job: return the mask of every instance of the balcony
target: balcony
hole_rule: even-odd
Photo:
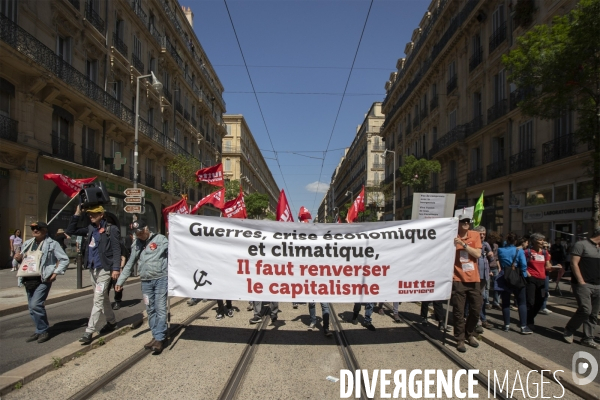
[[[170,102],[172,101],[172,95],[169,89],[165,86],[163,86],[163,93],[165,98]]]
[[[469,60],[469,72],[471,72],[482,62],[483,58],[483,48],[480,46],[472,55]]]
[[[116,32],[113,32],[113,46],[127,59],[128,49],[122,38],[120,38]],[[143,73],[143,68],[142,71]]]
[[[60,158],[70,161],[74,161],[74,152],[75,144],[62,137],[53,131],[51,135],[52,155],[58,156]]]
[[[110,170],[112,174],[122,177],[124,177],[125,173],[125,170],[123,165],[120,166],[122,167],[118,170],[116,169],[114,165],[110,165]],[[131,167],[130,166],[130,170],[133,171],[133,168]],[[133,180],[133,177],[131,177],[131,180]]]
[[[384,183],[385,184],[389,184],[393,182],[394,178],[394,174],[390,174],[385,178]]]
[[[449,94],[454,90],[457,88],[457,75],[455,75],[449,79],[447,83],[447,92],[445,93]]]
[[[492,123],[494,121],[506,114],[508,111],[508,103],[506,99],[504,99],[499,101],[494,105],[488,109],[487,116],[487,121],[488,125]]]
[[[509,164],[509,171],[511,174],[515,173],[531,168],[535,166],[535,149],[529,149],[511,156]]]
[[[96,153],[93,149],[88,149],[82,146],[82,165],[83,165],[96,169],[100,169],[100,154]]]
[[[448,193],[456,191],[458,187],[458,179],[456,178],[448,180],[445,184],[445,193]]]
[[[472,171],[467,174],[467,186],[473,186],[479,184],[483,182],[483,169],[477,169],[473,171]]]
[[[366,186],[369,187],[379,187],[382,181],[380,180],[368,180]]]
[[[504,160],[500,160],[500,161],[490,164],[487,167],[487,181],[499,178],[504,176],[507,174],[506,161]]]
[[[183,115],[183,108],[181,104],[178,100],[175,100],[175,108],[177,112],[181,115]]]
[[[533,94],[534,94],[534,89],[530,88],[520,88],[510,93],[510,109],[511,111],[518,107],[518,103],[522,101],[527,97]]]
[[[185,120],[189,121],[190,119],[190,115],[188,111],[186,110],[185,109],[183,115]]]
[[[435,140],[430,151],[430,155],[432,156],[443,149],[449,146],[458,141],[464,140],[465,136],[465,125],[458,125],[446,134],[439,139]]]
[[[436,108],[437,108],[439,103],[439,99],[438,95],[434,95],[436,96],[433,96],[430,102],[430,111],[432,111]]]
[[[191,125],[195,128],[197,127],[197,120],[192,116],[190,120]]]
[[[382,170],[383,168],[384,170],[385,164],[381,163],[373,163],[372,168],[373,169]]]
[[[142,61],[134,54],[132,54],[132,64],[137,70],[140,74],[143,74],[144,72],[144,65]]]
[[[141,6],[141,0],[133,0],[131,3],[133,9],[135,14],[140,18],[144,25],[148,24],[147,23],[147,15],[143,10]]]
[[[542,149],[542,163],[544,164],[564,158],[574,155],[576,152],[576,141],[574,136],[575,135],[571,133],[557,138],[551,141],[544,143]]]
[[[71,5],[78,10],[80,10],[80,0],[68,0]]]
[[[87,1],[86,6],[85,18],[101,33],[104,34],[105,27],[105,23],[96,10],[93,9],[91,1]]]
[[[416,129],[419,125],[420,121],[418,113],[413,119],[413,128],[415,128]]]
[[[18,121],[14,120],[0,114],[0,138],[14,142],[17,142],[18,138]]]
[[[386,149],[385,144],[374,144],[372,148],[373,151],[384,151]]]
[[[490,37],[489,44],[489,54],[491,54],[505,39],[506,41],[506,22],[503,22],[493,33]]]
[[[420,117],[421,121],[423,121],[428,115],[428,110],[426,106],[421,110]]]
[[[412,128],[410,122],[406,125],[405,133],[407,137],[411,134],[412,130]]]
[[[166,36],[161,39],[163,40],[162,41],[161,46],[170,54],[178,66],[183,69],[183,61],[181,57],[179,55],[175,47]]]
[[[483,116],[481,115],[475,118],[465,125],[465,137],[469,137],[475,133],[483,127]]]
[[[149,29],[150,33],[159,44],[162,44],[162,36],[154,24],[150,24],[149,27]]]
[[[155,176],[148,173],[146,173],[145,176],[145,185],[151,188],[155,188],[155,180],[156,182]]]

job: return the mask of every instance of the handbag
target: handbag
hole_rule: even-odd
[[[23,257],[21,262],[17,273],[17,277],[21,277],[25,278],[30,277],[41,277],[41,269],[40,262],[42,257],[42,253],[41,249],[43,244],[43,240],[38,247],[38,250],[32,251],[28,250],[23,253]],[[33,241],[30,247],[30,249],[33,245]]]
[[[503,269],[504,273],[504,279],[507,285],[512,289],[520,289],[526,286],[526,281],[521,272],[516,265],[516,260],[518,253],[518,249],[510,267]]]

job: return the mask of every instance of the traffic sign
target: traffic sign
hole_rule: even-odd
[[[145,207],[142,205],[127,205],[124,207],[124,211],[128,213],[133,213],[144,214],[145,212]]]
[[[144,197],[145,195],[145,190],[140,188],[127,188],[126,190],[125,188],[124,194],[127,196],[137,196]]]
[[[145,204],[145,198],[144,198],[140,196],[132,196],[130,197],[126,197],[124,200],[125,203],[132,204]]]

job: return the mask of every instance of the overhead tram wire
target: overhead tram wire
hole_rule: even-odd
[[[336,125],[338,120],[349,83],[356,61],[364,33],[365,32],[369,17],[373,4],[374,0],[371,0],[369,7],[362,30],[358,43],[354,57],[345,86],[340,103],[334,122],[327,145],[322,162],[321,168],[317,182],[320,182],[322,176],[324,163],[325,163],[325,155],[328,151]],[[311,210],[315,210],[315,203],[319,192],[316,190],[312,206]]]
[[[275,150],[273,142],[269,131],[266,122],[262,108],[259,101],[257,93],[250,74],[248,65],[245,58],[241,45],[227,2],[227,0],[223,0],[229,17],[230,21],[238,46],[245,67],[257,104],[268,137],[274,154],[275,160],[281,173],[282,178],[286,191],[290,193],[287,183],[280,164],[277,152]],[[289,201],[294,209],[295,209],[293,202],[290,197]]]

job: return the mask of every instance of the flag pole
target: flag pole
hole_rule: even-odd
[[[78,197],[77,195],[76,195],[72,197],[58,212],[49,222],[47,222],[48,225],[52,223],[52,222],[74,199]]]

